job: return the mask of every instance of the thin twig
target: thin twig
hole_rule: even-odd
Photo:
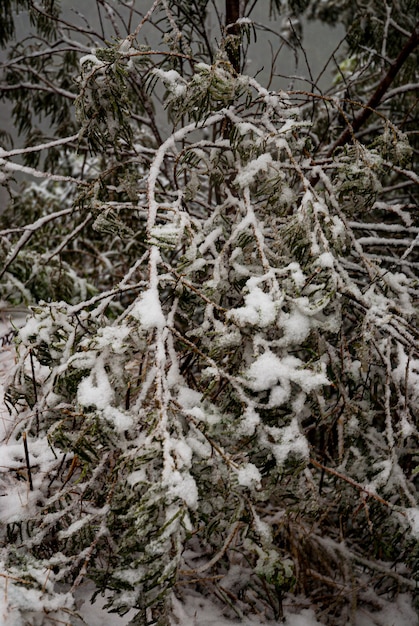
[[[365,494],[369,497],[373,498],[382,504],[393,510],[396,510],[405,517],[406,515],[404,511],[400,510],[389,502],[379,496],[373,492],[367,489],[360,484],[354,480],[332,468],[326,466],[311,458],[310,459],[310,463],[319,469],[332,475],[346,482],[352,486],[356,489]]]
[[[180,572],[183,574],[190,574],[194,575],[202,573],[208,570],[214,565],[223,557],[233,540],[240,528],[244,526],[244,523],[238,520],[233,526],[224,544],[219,552],[209,561],[205,564],[200,567],[195,568],[191,570],[186,570]]]
[[[30,491],[33,491],[33,486],[31,470],[29,455],[27,440],[27,436],[26,431],[24,431],[22,437],[23,441],[24,449],[26,464],[28,475],[28,479]]]
[[[38,399],[36,381],[34,364],[33,357],[32,349],[30,349],[29,352],[31,368],[33,388],[34,390],[35,409],[36,425],[36,434],[38,437],[39,433],[39,420]]]

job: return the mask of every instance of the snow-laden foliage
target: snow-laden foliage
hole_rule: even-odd
[[[400,249],[377,235],[389,215],[414,228],[406,203],[383,191],[394,181],[417,179],[404,163],[410,151],[406,135],[383,117],[376,117],[382,134],[368,146],[355,138],[335,148],[316,146],[325,114],[340,116],[342,107],[332,98],[312,96],[303,106],[292,94],[267,90],[253,78],[235,72],[222,48],[211,63],[191,63],[193,70],[153,65],[133,36],[105,50],[96,49],[81,58],[77,107],[81,141],[110,158],[104,164],[99,154],[80,170],[73,160],[67,188],[80,187],[69,222],[47,242],[32,243],[40,266],[53,273],[52,257],[67,261],[59,269],[71,286],[70,294],[37,296],[38,272],[27,282],[17,268],[25,262],[25,232],[15,248],[5,243],[4,298],[10,298],[12,280],[19,285],[20,299],[32,300],[31,316],[17,339],[18,363],[9,382],[8,398],[12,419],[2,446],[1,566],[7,574],[10,624],[63,622],[79,624],[72,594],[85,577],[93,580],[98,593],[107,593],[109,609],[122,614],[136,608],[135,624],[168,624],[172,603],[191,587],[223,600],[237,617],[255,613],[279,620],[285,594],[304,594],[328,623],[350,619],[357,606],[374,606],[375,599],[415,590],[418,558],[417,443],[419,363],[416,322],[417,279],[408,257],[416,242],[413,229]],[[158,143],[130,111],[132,76],[139,73],[165,90],[165,106],[176,126]],[[33,232],[49,223],[61,196],[67,205],[69,196],[52,180],[44,187],[46,202]],[[87,227],[92,237],[82,250]],[[396,234],[399,223],[387,220]]]

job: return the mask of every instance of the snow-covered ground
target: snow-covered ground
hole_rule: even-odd
[[[268,622],[256,617],[250,617],[240,621],[226,618],[221,607],[198,594],[189,593],[182,602],[174,599],[174,611],[171,626],[279,626],[280,622]],[[386,603],[381,610],[372,614],[362,609],[357,610],[354,620],[350,625],[336,622],[336,626],[419,626],[419,618],[413,606],[411,597],[407,594],[402,594],[391,604]],[[127,626],[136,612],[132,611],[123,617],[113,614],[108,614],[104,608],[105,599],[99,597],[93,605],[90,600],[93,590],[92,584],[87,582],[78,589],[76,599],[79,614],[87,626],[106,626],[111,623],[115,626]],[[10,425],[10,416],[4,404],[4,390],[2,384],[13,366],[15,357],[13,347],[6,341],[3,346],[1,339],[9,336],[13,328],[10,318],[6,313],[0,319],[0,432],[3,437]],[[284,602],[285,626],[321,626],[322,622],[317,621],[313,609],[305,609],[296,614],[291,610],[292,598],[288,604]],[[20,328],[25,322],[25,313],[19,313],[13,317],[13,325]],[[6,587],[3,583],[0,587],[0,615],[3,615],[2,604],[2,588],[6,591]]]
[[[313,609],[305,609],[297,614],[290,613],[284,605],[285,622],[267,622],[255,617],[239,621],[226,618],[223,614],[222,609],[209,600],[199,595],[189,594],[183,603],[175,600],[172,626],[285,626],[322,626],[322,622],[317,621]],[[354,623],[337,622],[335,626],[418,626],[419,621],[408,594],[400,594],[393,604],[373,614],[361,609],[357,610]],[[103,626],[108,623],[109,615],[102,609],[104,601],[97,601],[93,606],[88,599],[90,594],[86,594],[79,612],[88,626]],[[134,613],[130,613],[123,618],[112,615],[112,626],[127,626]],[[86,586],[80,593],[81,597],[90,588]]]

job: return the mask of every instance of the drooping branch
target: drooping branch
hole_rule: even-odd
[[[41,217],[32,224],[25,227],[25,231],[20,238],[5,261],[0,273],[0,280],[13,262],[35,232],[51,221],[58,218],[65,216],[73,212],[73,208],[68,208],[60,211]]]

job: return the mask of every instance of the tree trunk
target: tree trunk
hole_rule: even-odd
[[[227,42],[226,47],[228,58],[234,69],[238,74],[240,71],[240,66],[241,62],[240,53],[240,28],[236,23],[240,17],[240,0],[226,0],[225,6],[226,14],[226,34],[232,36],[232,40]]]

